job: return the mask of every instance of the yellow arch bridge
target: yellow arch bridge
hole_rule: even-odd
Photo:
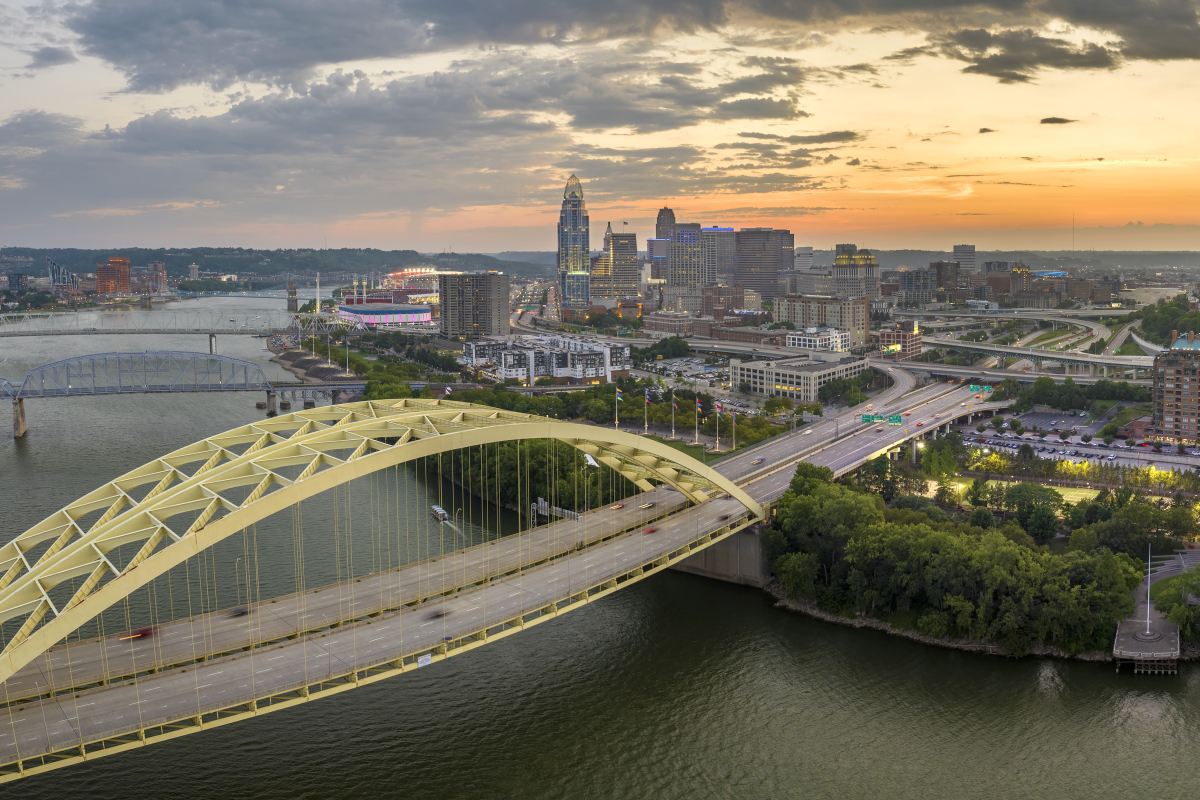
[[[91,492],[0,547],[0,683],[0,782],[210,728],[337,693],[426,665],[557,616],[668,566],[764,517],[761,507],[731,480],[665,444],[619,431],[458,402],[408,399],[330,406],[282,416],[237,428],[170,453]],[[301,585],[293,594],[159,623],[155,628],[83,637],[80,631],[132,598],[145,596],[156,580],[265,518],[297,506],[302,500],[398,465],[458,450],[535,439],[562,441],[636,485],[643,493],[631,500],[522,530],[517,533],[314,589]]]

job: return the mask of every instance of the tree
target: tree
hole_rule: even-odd
[[[976,477],[968,489],[966,496],[967,500],[973,507],[978,508],[986,506],[989,495],[989,491],[986,481]]]
[[[1040,544],[1044,544],[1054,537],[1057,532],[1059,524],[1057,516],[1051,508],[1045,505],[1039,505],[1033,509],[1029,516],[1026,528],[1031,537]]]
[[[738,388],[740,393],[745,394],[750,394],[752,389],[751,384],[746,381],[741,381]]]
[[[1058,436],[1059,436],[1060,440],[1064,442],[1068,440],[1071,434],[1070,431],[1063,430],[1059,432]]]
[[[1018,460],[1028,462],[1036,459],[1036,453],[1031,445],[1026,443],[1020,445],[1017,451],[1016,456]]]
[[[982,433],[986,431],[987,427],[985,424],[981,423],[976,426],[976,432]]]
[[[1087,443],[1091,442],[1093,440],[1093,436],[1090,434],[1084,434],[1081,438],[1082,442]]]
[[[1047,507],[1055,517],[1058,510],[1062,505],[1062,497],[1058,492],[1049,487],[1023,481],[1008,488],[1004,500],[1004,507],[1009,510],[1014,511],[1018,522],[1029,531],[1029,521],[1034,508]]]
[[[973,511],[968,520],[968,524],[973,527],[988,529],[995,526],[995,519],[991,511],[983,507],[978,507]]]
[[[785,397],[777,396],[772,396],[765,401],[764,409],[769,415],[784,410],[789,410],[793,408],[793,404],[791,400]]]
[[[1090,529],[1082,528],[1071,533],[1068,544],[1068,551],[1076,551],[1089,552],[1097,547],[1097,537],[1095,532]]]
[[[552,377],[544,376],[536,379],[535,382],[535,386],[547,386],[554,385],[555,381]]]

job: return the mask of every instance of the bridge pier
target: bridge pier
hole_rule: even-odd
[[[267,391],[267,416],[274,416],[278,413],[277,402],[277,394],[272,391]]]
[[[217,341],[215,333],[209,333],[209,355],[217,355]]]
[[[27,431],[26,419],[23,398],[18,398],[13,400],[13,438],[21,438]]]
[[[673,565],[671,569],[729,582],[760,588],[764,588],[770,580],[769,568],[759,538],[759,525],[754,525],[736,533]]]

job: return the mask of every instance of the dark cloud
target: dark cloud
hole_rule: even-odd
[[[771,140],[789,144],[816,144],[841,143],[858,141],[863,138],[863,134],[855,131],[834,131],[820,134],[786,136],[754,132],[743,132],[738,135],[747,138]]]
[[[989,133],[996,132],[995,129],[985,127],[981,127],[978,131],[978,133],[983,134]]]
[[[309,0],[301,5],[283,0],[207,0],[203,3],[164,3],[157,0],[94,0],[88,3],[62,5],[59,12],[85,52],[109,62],[126,76],[130,90],[160,92],[183,84],[200,83],[223,89],[243,80],[283,85],[303,85],[321,67],[347,62],[489,45],[584,44],[617,39],[624,55],[645,54],[677,32],[722,31],[734,47],[766,47],[793,51],[829,41],[817,28],[840,29],[850,17],[874,31],[928,31],[929,44],[898,52],[884,60],[904,62],[926,54],[967,61],[966,71],[1022,83],[1044,69],[1111,69],[1125,59],[1200,59],[1200,22],[1194,0],[723,0],[615,0],[605,3],[550,3],[540,0],[443,2],[431,0]],[[1107,33],[1113,42],[1078,44],[1036,32],[1057,19]],[[759,87],[784,86],[789,65],[767,69],[746,85]],[[832,69],[830,74],[873,73],[875,66],[862,64]],[[991,26],[988,30],[969,27],[982,21]]]
[[[754,98],[745,98],[739,100],[721,103],[715,108],[713,116],[719,119],[792,119],[811,116],[806,112],[797,108],[795,101],[788,99]]]
[[[986,75],[997,78],[1002,83],[1029,82],[1041,69],[1114,69],[1121,63],[1119,53],[1091,42],[1078,46],[1065,40],[1045,37],[1029,29],[1000,31],[995,33],[982,29],[967,29],[932,36],[929,52],[969,63],[962,72]]]
[[[69,48],[63,47],[42,46],[30,51],[25,51],[31,58],[25,69],[42,69],[76,62],[79,60]]]
[[[846,162],[848,166],[859,166],[861,163],[858,158],[854,158]]]
[[[1076,120],[1060,117],[1053,116],[1040,119],[1040,124],[1068,124],[1078,121]]]

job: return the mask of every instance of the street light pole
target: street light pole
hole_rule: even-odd
[[[238,570],[241,557],[238,557],[235,561],[235,582],[237,589],[237,605],[241,607],[240,592],[240,583],[239,574]]]

